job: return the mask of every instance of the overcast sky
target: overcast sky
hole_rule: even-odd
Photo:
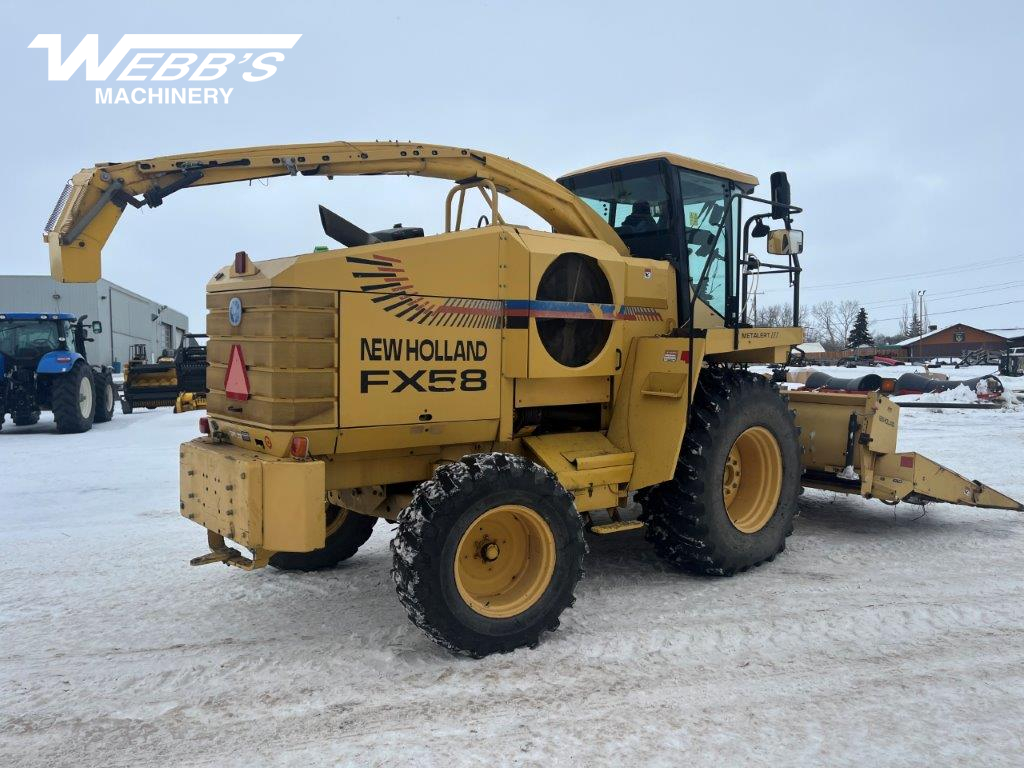
[[[69,175],[98,161],[122,161],[183,152],[262,144],[397,138],[478,148],[512,158],[553,176],[597,161],[665,149],[753,172],[765,183],[773,170],[788,170],[796,203],[805,207],[804,302],[851,297],[867,305],[880,330],[893,331],[907,293],[926,289],[932,323],[964,322],[984,328],[1024,326],[1024,257],[1019,243],[1022,111],[1022,3],[1000,3],[542,2],[409,3],[275,2],[219,3],[16,3],[3,0],[2,133],[7,172],[0,189],[2,273],[43,274],[49,270],[41,229]],[[259,259],[299,253],[328,242],[321,232],[315,204],[323,203],[370,230],[401,223],[442,229],[445,182],[403,178],[299,178],[185,191],[155,210],[127,210],[104,251],[103,276],[188,313],[194,329],[203,327],[205,282],[240,249]],[[125,33],[302,33],[272,78],[254,84],[231,73],[212,85],[235,88],[228,105],[96,105],[95,87],[158,84],[86,81],[83,68],[67,82],[47,82],[46,51],[27,48],[38,33],[61,33],[65,58],[87,33],[99,33],[101,59]],[[778,284],[761,301],[786,300]]]

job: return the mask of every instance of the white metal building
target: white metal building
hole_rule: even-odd
[[[60,283],[48,276],[0,276],[0,312],[61,312],[89,316],[89,321],[100,320],[104,329],[86,349],[90,362],[110,365],[116,362],[124,363],[129,360],[131,344],[145,344],[151,361],[165,349],[174,349],[188,329],[188,316],[157,301],[146,298],[104,279],[94,283]]]

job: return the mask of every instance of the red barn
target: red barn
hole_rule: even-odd
[[[919,359],[948,358],[962,358],[967,352],[982,349],[1001,352],[1007,348],[1008,341],[1006,336],[980,329],[964,324],[957,324],[914,338],[902,341],[898,345],[906,349],[910,358]]]

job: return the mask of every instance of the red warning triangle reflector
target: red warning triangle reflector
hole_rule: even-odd
[[[232,346],[225,377],[225,390],[227,398],[237,400],[247,400],[250,396],[250,386],[243,355],[240,345],[236,344]]]

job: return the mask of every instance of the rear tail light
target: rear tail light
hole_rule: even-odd
[[[199,430],[201,434],[208,435],[210,434],[210,430],[209,421],[208,417],[199,417]]]
[[[290,453],[293,458],[300,459],[308,458],[309,454],[308,438],[304,436],[296,436],[292,438],[290,445]]]
[[[890,394],[894,392],[896,387],[896,379],[888,378],[884,378],[881,383],[880,390],[881,392]]]

